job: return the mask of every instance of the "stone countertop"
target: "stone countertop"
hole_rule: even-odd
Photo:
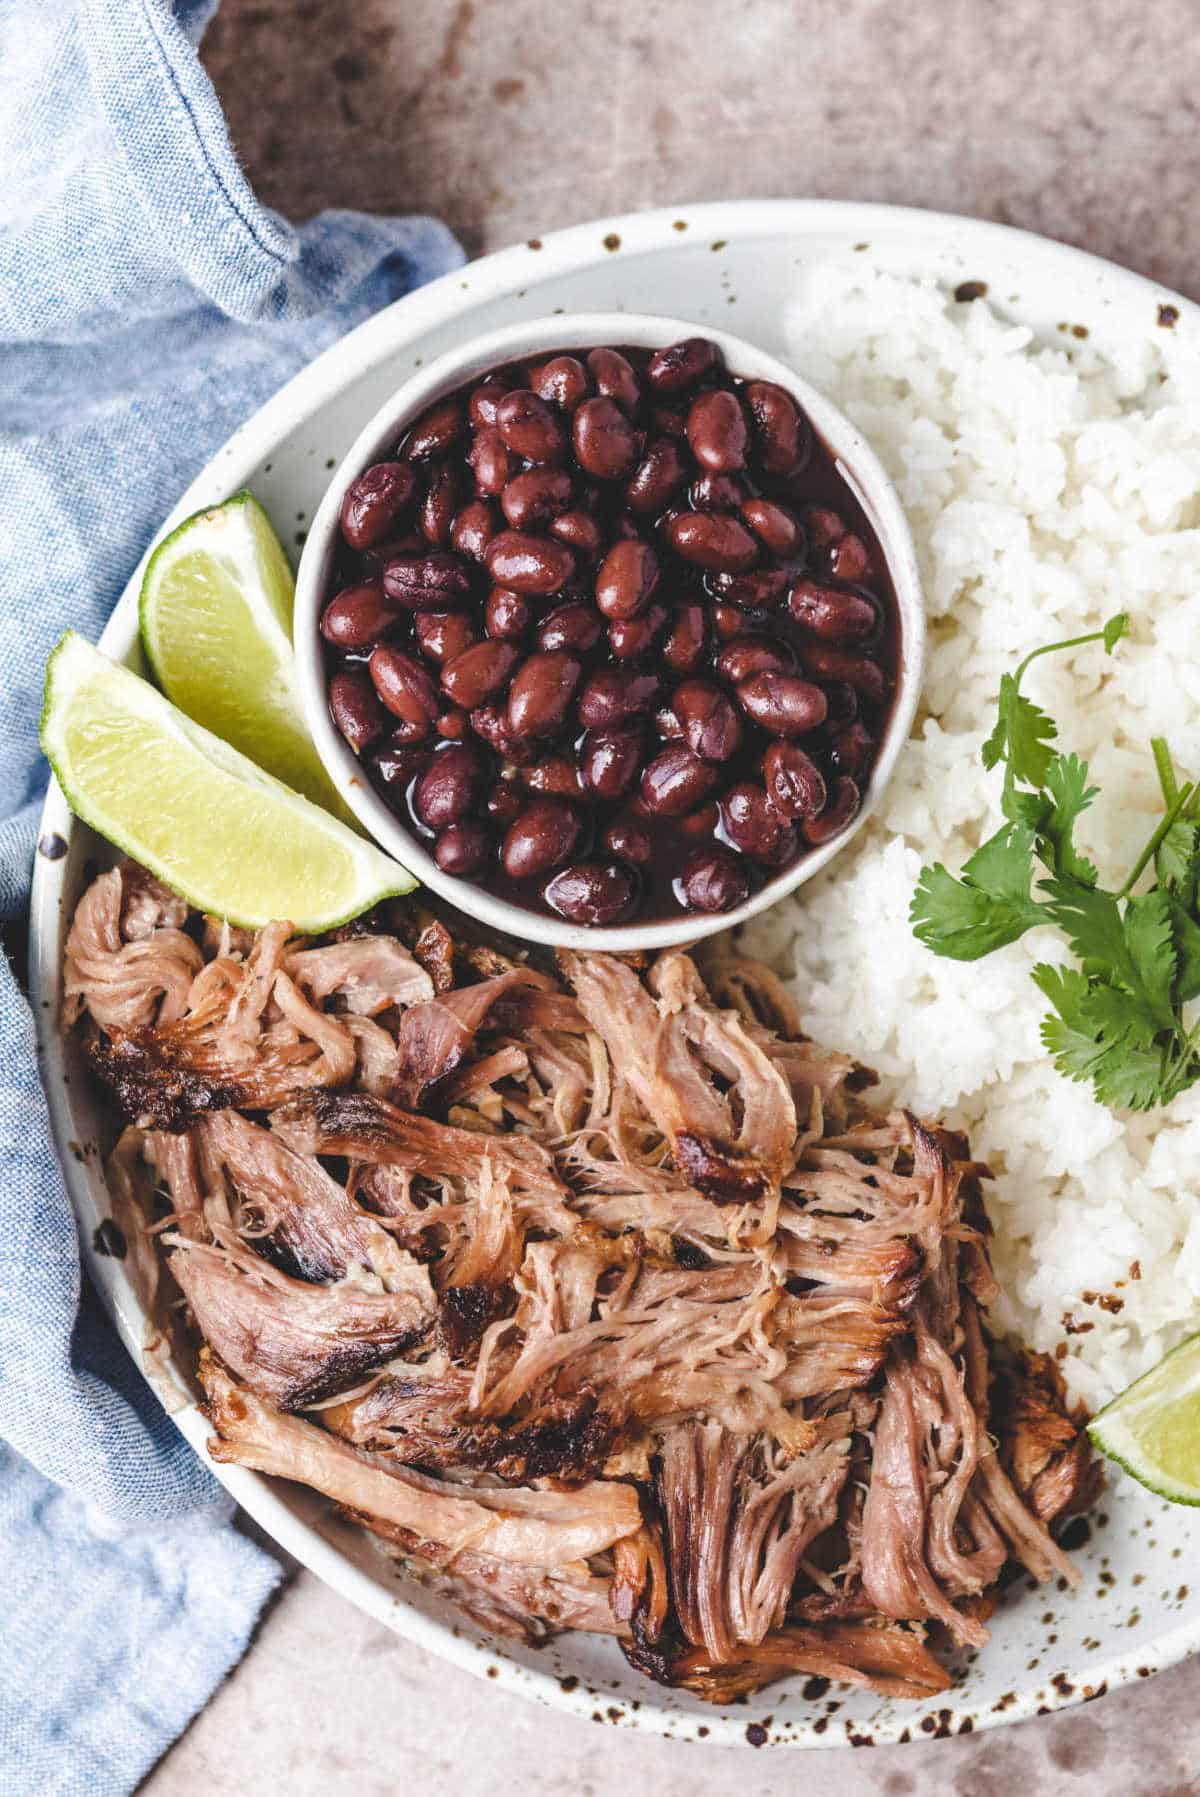
[[[1200,235],[1195,231],[1200,43],[1194,0],[1059,0],[739,0],[565,0],[226,0],[203,48],[251,180],[265,200],[296,219],[327,206],[438,212],[474,254],[594,216],[709,197],[802,195],[881,200],[986,216],[1078,244],[1200,298]],[[143,1787],[151,1797],[236,1797],[283,1788],[292,1797],[382,1797],[420,1781],[422,1797],[483,1797],[501,1790],[585,1797],[652,1790],[662,1797],[713,1797],[732,1788],[759,1797],[832,1776],[841,1797],[1002,1797],[1018,1792],[1174,1797],[1200,1792],[1200,1666],[1191,1664],[1080,1710],[984,1735],[822,1759],[691,1746],[596,1726],[522,1703],[415,1649],[300,1573],[265,1619],[246,1660]]]

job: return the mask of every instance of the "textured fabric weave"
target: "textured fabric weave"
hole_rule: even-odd
[[[235,162],[217,100],[193,49],[214,6],[190,0],[0,0],[0,917],[18,919],[27,903],[37,815],[47,774],[35,741],[45,657],[68,625],[95,639],[154,529],[207,458],[243,419],[318,352],[371,312],[463,259],[455,241],[436,221],[326,213],[297,230],[258,204]],[[280,1575],[275,1562],[231,1527],[228,1501],[152,1397],[82,1282],[74,1224],[50,1140],[28,1008],[6,963],[0,963],[0,1792],[20,1797],[79,1792],[94,1797],[131,1790],[243,1651],[258,1612]]]

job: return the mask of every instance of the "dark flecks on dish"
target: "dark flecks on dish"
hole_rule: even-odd
[[[123,1260],[127,1253],[127,1244],[125,1236],[117,1224],[110,1218],[105,1218],[96,1228],[93,1234],[93,1249],[99,1255]]]
[[[985,281],[973,279],[960,282],[954,291],[954,299],[960,303],[972,302],[985,297],[988,291],[988,285]]]
[[[55,861],[63,858],[67,853],[68,845],[64,838],[57,832],[50,832],[41,837],[38,844],[38,852],[47,860]]]

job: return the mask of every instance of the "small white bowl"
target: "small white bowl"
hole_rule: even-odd
[[[517,938],[564,947],[632,951],[687,943],[739,924],[795,890],[827,864],[863,824],[891,776],[912,723],[920,691],[925,642],[924,607],[912,538],[898,496],[873,451],[843,413],[783,363],[732,334],[669,317],[617,312],[544,317],[499,328],[437,358],[394,391],[367,424],[333,475],[309,530],[297,574],[294,635],[302,701],[308,726],[324,765],[344,799],[377,842],[427,886],[480,922]],[[389,451],[413,420],[438,399],[498,365],[532,356],[609,344],[656,349],[697,334],[717,344],[734,375],[776,383],[794,396],[857,496],[879,540],[894,586],[900,616],[900,659],[897,690],[862,807],[847,829],[773,878],[736,909],[717,915],[687,913],[668,920],[607,927],[580,926],[506,902],[471,882],[444,874],[417,835],[406,828],[377,794],[329,714],[319,623],[337,538],[342,497],[354,478]]]

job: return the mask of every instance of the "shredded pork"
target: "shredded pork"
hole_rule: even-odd
[[[1093,1500],[1100,1476],[1051,1366],[993,1345],[983,1319],[993,1293],[980,1167],[962,1139],[910,1115],[871,1108],[868,1072],[805,1041],[789,998],[771,972],[720,947],[696,958],[673,950],[647,964],[573,952],[554,970],[466,940],[408,901],[330,940],[305,941],[280,922],[252,937],[194,916],[143,871],[128,864],[96,878],[77,906],[66,949],[66,1012],[123,1126],[109,1168],[145,1302],[189,1332],[214,1429],[212,1456],[313,1486],[423,1580],[489,1628],[537,1640],[562,1627],[614,1634],[634,1667],[720,1703],[797,1672],[921,1698],[946,1687],[938,1643],[982,1644],[991,1592],[1010,1561],[1041,1579],[1075,1576],[1048,1525]]]

